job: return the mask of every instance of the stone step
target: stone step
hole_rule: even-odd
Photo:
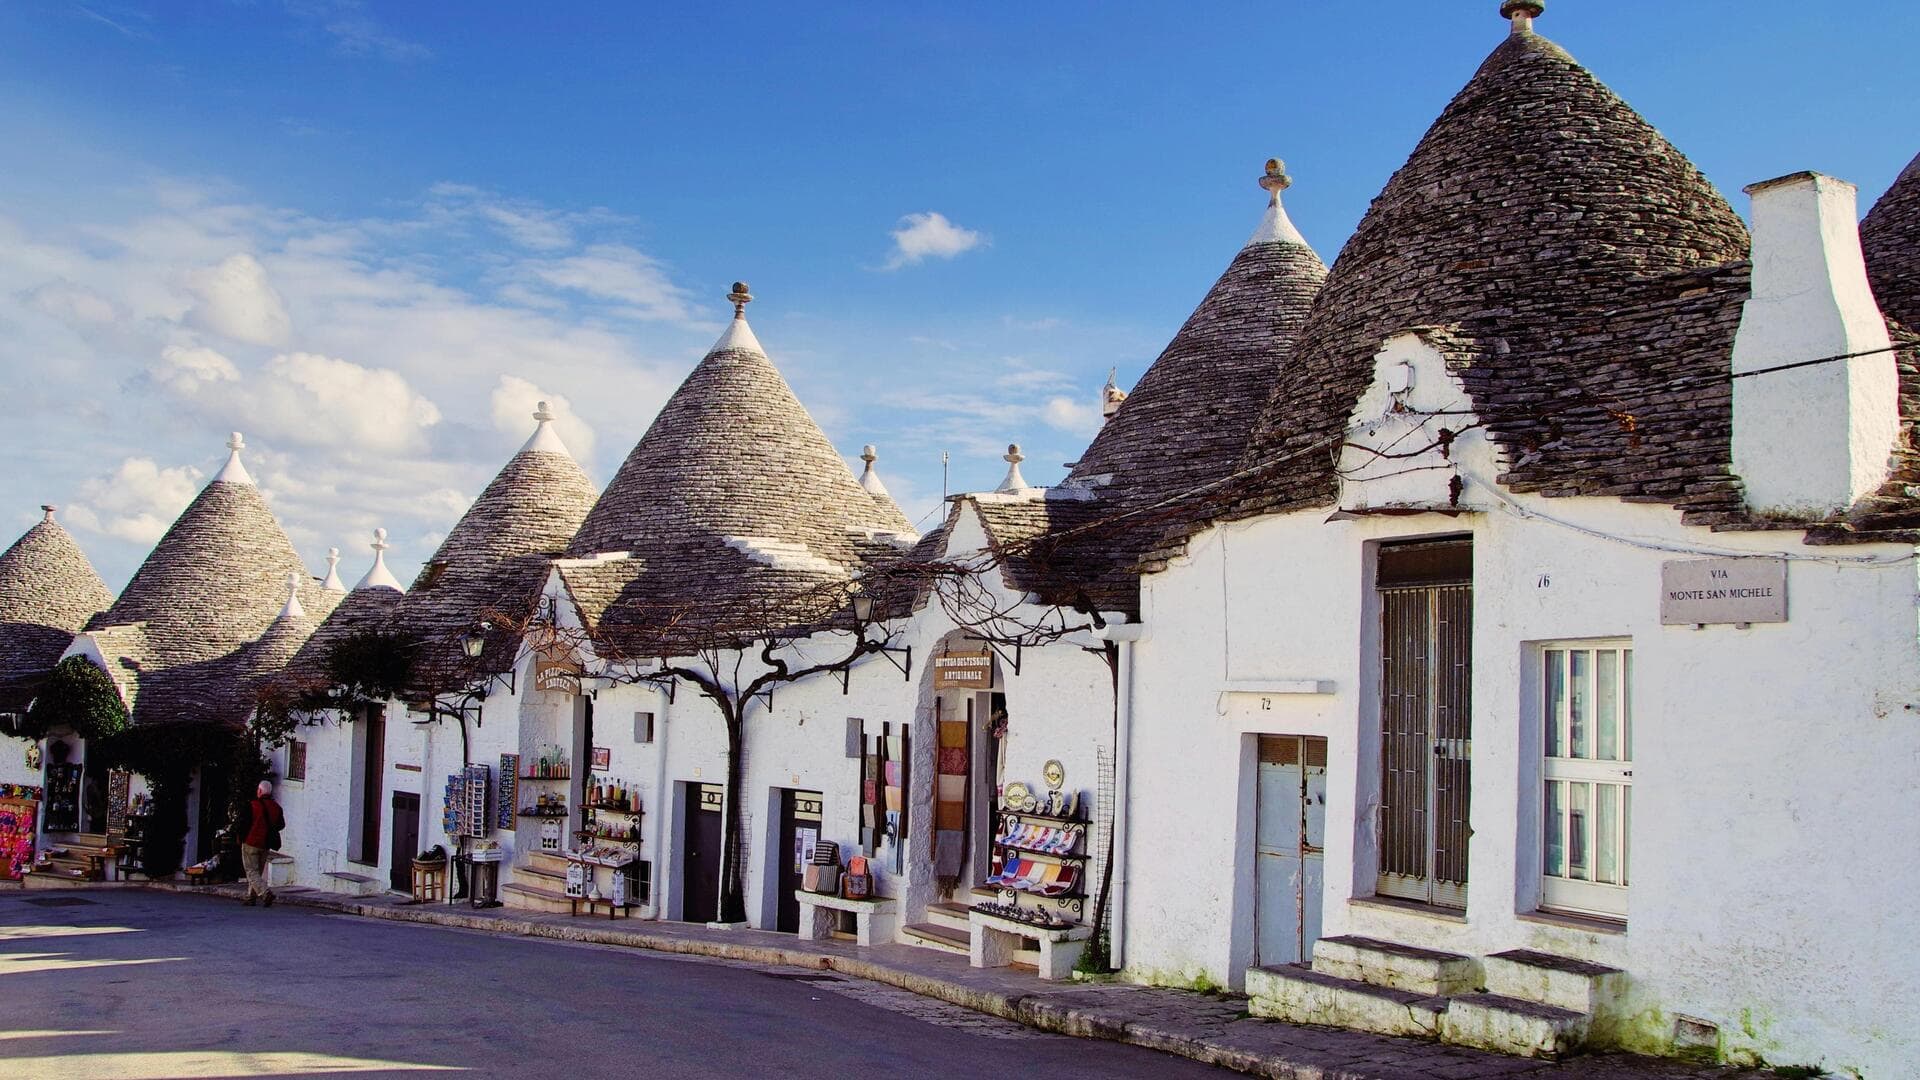
[[[543,865],[526,864],[514,867],[513,872],[515,879],[523,883],[560,890],[564,887],[566,876],[565,869],[550,869]]]
[[[1626,972],[1608,966],[1526,949],[1518,949],[1486,956],[1482,962],[1486,989],[1491,994],[1548,1005],[1598,1018],[1615,1016],[1617,1003],[1625,990]]]
[[[1312,970],[1323,975],[1431,996],[1448,996],[1480,989],[1479,963],[1472,957],[1410,946],[1354,935],[1320,938],[1313,947]]]
[[[534,867],[546,873],[556,873],[563,876],[569,861],[559,854],[536,851],[527,852],[527,861],[520,865]]]
[[[1491,993],[1472,993],[1451,998],[1440,1020],[1440,1038],[1448,1043],[1521,1056],[1555,1059],[1582,1048],[1589,1031],[1590,1017],[1585,1013]]]
[[[375,877],[350,871],[332,871],[321,874],[319,886],[329,891],[358,896],[376,895],[384,890],[384,882]]]
[[[908,939],[908,943],[940,951],[965,956],[971,953],[971,933],[957,930],[950,927],[928,923],[907,924],[901,928],[902,934]]]
[[[504,906],[517,909],[554,913],[570,913],[573,909],[573,901],[560,890],[513,882],[501,886],[500,898]]]
[[[927,921],[933,925],[952,928],[970,936],[971,926],[969,919],[970,908],[963,904],[951,902],[940,902],[927,905]]]
[[[1255,967],[1245,974],[1250,1014],[1288,1022],[1337,1027],[1380,1034],[1432,1038],[1438,1034],[1440,1019],[1449,1005],[1446,998],[1327,975],[1304,966]]]

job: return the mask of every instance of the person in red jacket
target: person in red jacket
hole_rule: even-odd
[[[272,907],[274,896],[267,883],[267,860],[269,852],[279,847],[284,823],[283,811],[272,797],[272,784],[262,779],[257,788],[256,796],[249,804],[239,828],[241,860],[248,884],[248,891],[244,904],[254,907],[257,898],[267,907]]]

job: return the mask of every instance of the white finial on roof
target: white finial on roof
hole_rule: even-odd
[[[874,466],[877,456],[876,448],[872,443],[862,447],[861,459],[864,463],[864,469],[859,481],[864,490],[874,496],[886,496],[890,494],[884,484],[878,476]]]
[[[355,590],[381,587],[390,588],[396,591],[404,591],[401,585],[388,569],[384,561],[384,553],[390,546],[387,542],[387,531],[383,528],[376,528],[373,541],[370,546],[375,556],[373,565],[355,586]]]
[[[1009,463],[1009,470],[996,491],[1002,493],[1018,493],[1028,489],[1028,485],[1020,471],[1020,463],[1026,459],[1017,444],[1009,444],[1007,455],[1003,455],[1003,460]]]
[[[1263,174],[1258,181],[1260,187],[1270,193],[1268,208],[1254,234],[1250,237],[1248,244],[1276,242],[1289,242],[1306,246],[1306,241],[1290,220],[1283,206],[1281,193],[1293,184],[1291,178],[1286,172],[1285,164],[1281,159],[1271,158],[1266,163]]]
[[[230,453],[228,461],[214,478],[216,482],[226,482],[251,485],[254,481],[241,462],[240,452],[245,446],[242,433],[233,431],[227,443]]]
[[[1117,367],[1112,367],[1103,390],[1101,406],[1103,421],[1111,420],[1127,397],[1127,392],[1117,387]]]
[[[741,350],[766,354],[744,318],[745,305],[754,299],[745,282],[736,281],[726,298],[734,304],[734,316],[728,327],[709,352]]]
[[[43,521],[47,523],[52,523],[55,519],[55,514],[57,510],[57,506],[52,504],[43,504],[41,507],[44,513]]]
[[[323,581],[322,588],[328,591],[343,593],[347,591],[345,586],[338,574],[338,565],[340,561],[340,553],[338,547],[328,548],[327,559],[327,573]]]
[[[540,451],[572,456],[553,426],[556,415],[546,401],[540,401],[532,415],[537,422],[536,430],[523,447],[521,452]]]
[[[1500,9],[1501,17],[1511,19],[1513,34],[1524,34],[1533,32],[1533,20],[1541,16],[1545,8],[1544,0],[1503,0]]]
[[[295,618],[303,618],[306,614],[298,596],[300,581],[304,575],[296,571],[290,571],[287,576],[288,597],[279,615],[280,619]]]

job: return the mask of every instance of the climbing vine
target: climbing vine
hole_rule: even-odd
[[[127,730],[129,725],[127,712],[117,690],[106,672],[85,657],[73,656],[60,661],[39,689],[18,732],[20,737],[38,741],[57,728],[68,727],[89,742],[111,738]]]

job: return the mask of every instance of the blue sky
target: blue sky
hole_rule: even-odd
[[[1029,480],[1049,483],[1085,444],[1108,367],[1132,384],[1257,223],[1264,196],[1253,183],[1267,155],[1289,160],[1293,219],[1329,262],[1390,173],[1504,32],[1493,0],[987,6],[360,4],[324,0],[134,3],[90,2],[0,6],[0,390],[8,400],[0,524],[22,530],[55,501],[112,587],[121,585],[168,520],[220,465],[227,430],[246,432],[253,470],[312,566],[337,545],[356,574],[375,524],[392,530],[404,578],[528,432],[534,397],[565,399],[563,431],[601,484],[723,324],[728,283],[749,280],[757,335],[845,455],[878,442],[883,475],[915,519],[935,510],[946,449],[956,491],[995,484],[1005,442],[1025,445]],[[1660,127],[1745,211],[1742,184],[1809,167],[1857,182],[1865,209],[1920,147],[1920,97],[1911,88],[1920,9],[1897,3],[1850,9],[1782,0],[1554,0],[1539,25]]]

